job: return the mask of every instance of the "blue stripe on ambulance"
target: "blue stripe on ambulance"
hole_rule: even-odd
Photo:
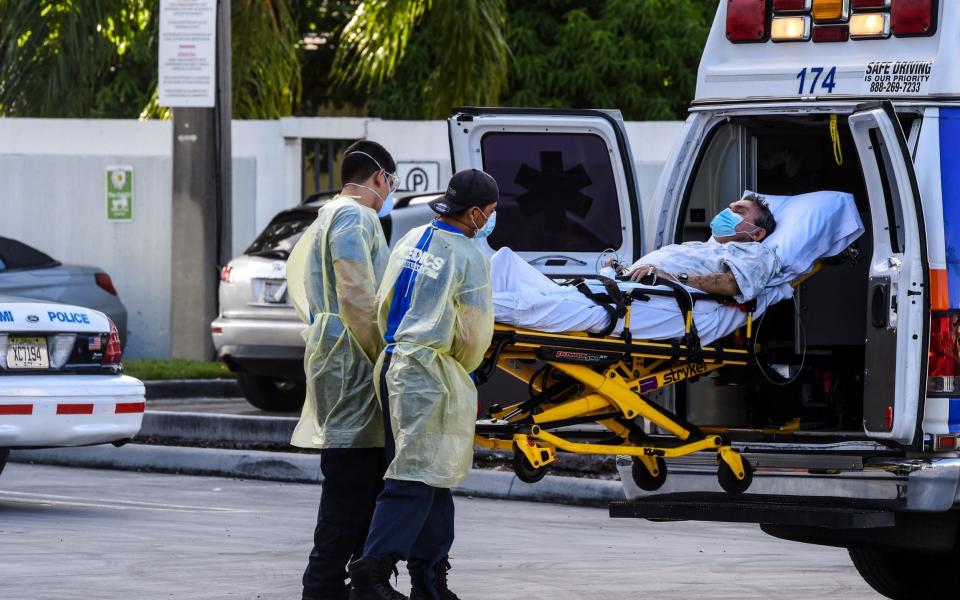
[[[387,320],[387,326],[384,338],[388,345],[385,351],[392,353],[395,340],[395,334],[402,320],[409,309],[413,291],[413,285],[416,280],[418,272],[408,257],[394,285],[394,292]],[[430,244],[434,231],[434,227],[427,227],[417,244],[416,248],[421,251],[426,251]]]
[[[954,150],[960,146],[960,108],[941,107],[939,111],[940,170],[945,252],[949,303],[950,308],[960,308],[960,234],[960,168],[960,154]],[[948,429],[950,433],[960,432],[960,398],[949,398],[948,417]]]
[[[942,205],[944,226],[944,237],[949,296],[949,306],[954,309],[960,308],[960,154],[956,150],[960,145],[960,108],[944,108],[939,108],[940,166]],[[953,420],[953,408],[951,408],[951,420]]]

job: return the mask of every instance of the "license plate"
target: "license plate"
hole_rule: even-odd
[[[287,304],[287,285],[285,280],[264,280],[263,301],[270,304]]]
[[[15,337],[11,336],[8,340],[7,357],[7,369],[48,369],[49,363],[47,346],[45,337]]]

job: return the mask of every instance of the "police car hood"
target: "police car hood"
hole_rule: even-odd
[[[110,333],[110,322],[107,316],[98,311],[73,305],[31,299],[18,296],[4,295],[0,294],[0,334],[29,332],[42,333],[70,332],[85,333]]]

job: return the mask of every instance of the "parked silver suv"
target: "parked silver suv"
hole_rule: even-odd
[[[326,194],[311,196],[300,206],[278,213],[245,252],[222,269],[219,293],[220,314],[211,324],[212,337],[219,356],[236,374],[242,393],[252,405],[263,410],[289,412],[300,410],[305,392],[303,364],[304,340],[301,335],[304,325],[286,299],[285,260],[303,232],[313,221],[320,206],[334,195]],[[393,213],[380,221],[390,244],[411,229],[429,221],[434,215],[427,205],[438,193],[399,193]]]

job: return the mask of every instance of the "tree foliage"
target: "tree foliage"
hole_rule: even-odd
[[[399,64],[410,60],[405,54],[411,35],[423,35],[436,50],[429,54],[429,67],[413,92],[420,97],[423,108],[421,116],[436,118],[446,116],[451,106],[462,104],[496,104],[507,81],[509,52],[505,36],[506,16],[506,0],[365,0],[359,4],[343,30],[339,48],[332,68],[335,81],[369,93],[395,75]],[[416,57],[425,57],[421,51]]]
[[[159,0],[0,0],[0,116],[93,117],[164,117],[168,111],[157,105],[156,94]],[[231,0],[232,42],[233,111],[236,118],[273,118],[291,114],[300,96],[300,66],[297,54],[298,34],[288,0]]]

